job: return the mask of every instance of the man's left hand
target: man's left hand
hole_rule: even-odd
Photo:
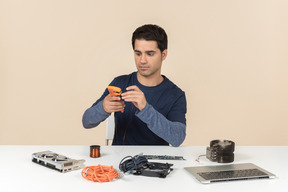
[[[131,102],[141,111],[142,111],[144,107],[145,107],[147,103],[144,93],[136,86],[130,86],[126,88],[127,92],[121,94],[122,99],[126,102]]]

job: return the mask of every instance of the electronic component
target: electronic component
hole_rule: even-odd
[[[166,178],[166,176],[174,169],[170,168],[174,165],[172,164],[164,163],[148,162],[147,158],[142,155],[137,155],[133,157],[132,156],[128,156],[121,160],[121,161],[119,165],[119,169],[125,173],[126,172],[136,175],[139,175],[153,177]]]
[[[184,156],[176,156],[160,155],[142,155],[148,159],[161,160],[186,160],[182,157]]]
[[[32,155],[32,162],[36,163],[43,166],[56,170],[63,173],[66,172],[83,168],[85,160],[78,160],[72,159],[62,155],[55,153],[51,151],[42,151],[44,152],[40,152],[34,153]]]
[[[234,161],[234,154],[235,144],[233,141],[227,140],[212,140],[210,143],[210,147],[207,147],[206,152],[206,157],[211,161],[221,163],[229,163]]]
[[[148,162],[146,166],[139,168],[135,170],[134,175],[140,175],[144,176],[153,177],[166,178],[166,176],[174,169],[170,168],[174,165],[172,164],[164,163]]]
[[[91,145],[90,148],[90,157],[95,158],[96,158],[100,157],[100,146],[98,145]]]

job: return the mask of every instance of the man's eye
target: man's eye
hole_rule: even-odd
[[[153,56],[155,54],[153,53],[148,53],[148,56]]]

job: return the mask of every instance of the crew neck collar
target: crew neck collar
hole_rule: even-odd
[[[137,72],[134,72],[133,75],[134,81],[135,81],[137,86],[150,89],[157,88],[161,87],[161,86],[167,82],[167,80],[166,76],[162,75],[161,76],[163,77],[163,81],[159,84],[155,86],[146,86],[142,84],[138,81],[137,74]]]

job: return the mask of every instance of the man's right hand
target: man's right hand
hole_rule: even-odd
[[[116,112],[123,110],[125,106],[124,102],[123,100],[122,102],[120,97],[112,96],[109,94],[104,98],[103,103],[103,109],[104,107],[105,112],[109,113]]]

